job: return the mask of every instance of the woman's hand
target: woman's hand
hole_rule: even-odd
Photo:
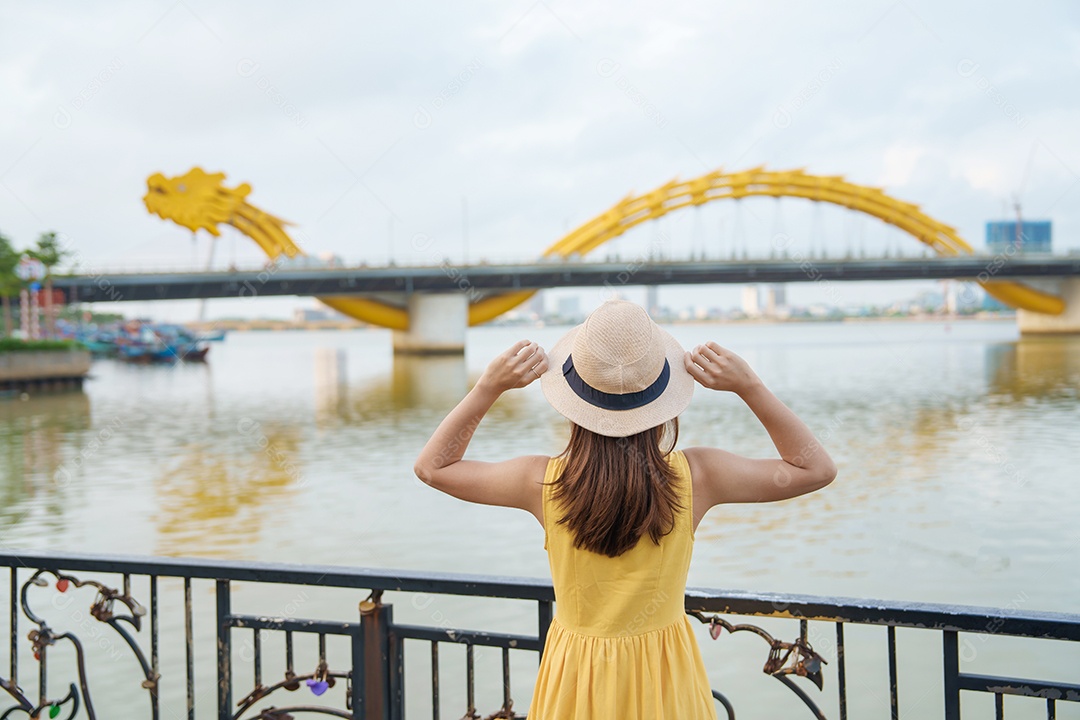
[[[548,368],[547,356],[543,349],[535,342],[522,340],[495,358],[486,369],[477,384],[497,393],[501,393],[513,388],[522,388],[537,380]]]
[[[760,385],[761,381],[745,361],[734,353],[723,348],[714,342],[709,342],[704,345],[700,345],[685,354],[684,363],[687,370],[703,387],[719,391],[729,391],[740,395]]]

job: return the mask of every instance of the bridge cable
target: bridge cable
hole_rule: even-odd
[[[694,207],[694,221],[693,238],[691,244],[691,260],[694,260],[698,250],[699,241],[701,246],[701,251],[700,259],[705,260],[705,244],[703,236],[701,212],[703,208],[699,205]]]
[[[853,255],[853,243],[855,224],[855,213],[849,209],[844,215],[843,225],[844,229],[844,255],[845,259],[851,259]]]
[[[772,232],[769,245],[770,249],[770,258],[776,258],[776,249],[779,247],[784,248],[783,253],[785,256],[787,247],[784,217],[781,202],[781,197],[776,197],[774,207]]]
[[[822,207],[821,202],[815,200],[813,205],[811,225],[810,250],[810,258],[816,258],[819,240],[823,232]]]
[[[743,221],[742,206],[743,201],[740,197],[735,200],[735,211],[733,237],[733,242],[731,258],[733,260],[737,259],[737,249],[742,248],[743,259],[746,259],[746,241],[745,230]]]
[[[724,241],[725,231],[725,225],[723,207],[718,207],[717,216],[718,220],[717,251],[717,257],[723,258]]]

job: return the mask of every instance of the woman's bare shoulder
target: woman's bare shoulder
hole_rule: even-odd
[[[529,472],[535,474],[539,473],[541,480],[545,474],[549,463],[552,458],[546,455],[526,455],[519,458],[523,465],[528,468]]]
[[[699,447],[682,448],[681,451],[689,466],[693,476],[695,467],[699,467],[704,463],[706,455],[713,448]]]

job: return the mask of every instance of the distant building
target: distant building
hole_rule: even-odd
[[[988,250],[993,254],[1034,253],[1051,253],[1051,221],[989,221],[986,227],[986,242]]]
[[[958,310],[958,304],[957,283],[951,280],[944,281],[945,285],[941,305],[946,313],[950,315],[955,315]]]
[[[742,311],[746,316],[753,317],[761,316],[772,317],[778,317],[790,315],[786,299],[786,285],[778,283],[761,286],[757,285],[750,285],[744,286],[742,298]]]
[[[742,310],[745,315],[753,317],[761,315],[761,308],[759,300],[759,289],[757,285],[747,285],[743,287],[742,302]]]
[[[646,301],[645,306],[649,315],[654,318],[658,317],[660,313],[660,309],[658,297],[658,286],[646,286]]]
[[[786,285],[777,283],[765,286],[763,289],[764,298],[760,303],[762,312],[767,316],[772,317],[782,314],[782,311],[786,310]]]
[[[787,307],[786,294],[786,284],[778,283],[771,286],[776,307],[779,308],[783,308]]]
[[[945,310],[946,312],[955,313],[955,292],[952,299],[953,305],[951,311],[949,308],[950,281],[941,281],[941,290],[930,290],[918,293],[914,298],[911,305],[918,311],[927,312],[934,312],[940,310]]]
[[[332,309],[316,308],[299,308],[294,310],[294,322],[299,323],[331,321],[342,320],[345,316]]]
[[[762,313],[767,316],[774,316],[776,312],[776,304],[774,287],[770,285],[766,285],[759,291],[759,301]]]

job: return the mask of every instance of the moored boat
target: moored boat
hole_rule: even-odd
[[[205,336],[181,325],[169,324],[157,324],[141,320],[101,327],[95,326],[67,327],[61,328],[62,334],[79,342],[98,357],[115,357],[129,362],[142,363],[156,363],[204,361],[208,353],[208,342],[224,339],[224,333]]]

